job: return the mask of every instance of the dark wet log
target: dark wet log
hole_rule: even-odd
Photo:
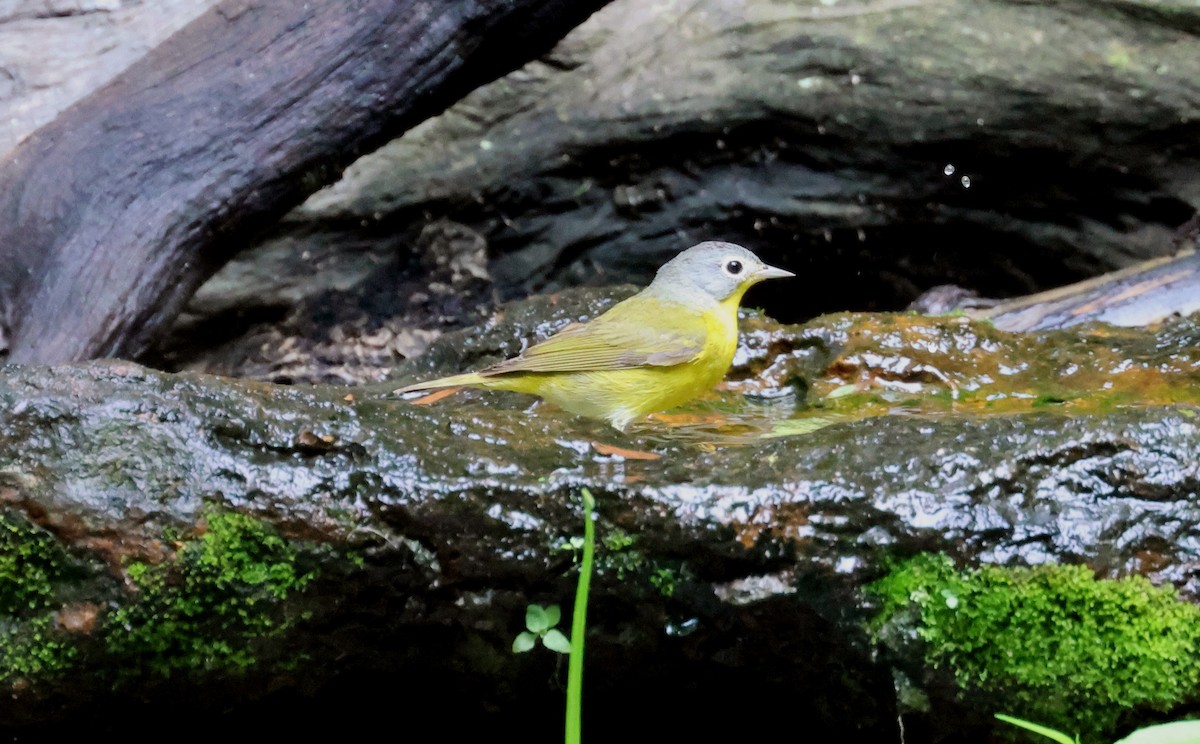
[[[482,0],[432,5],[412,0],[321,0],[302,4],[226,0],[165,42],[102,89],[77,104],[21,144],[0,167],[0,298],[12,361],[39,362],[137,355],[175,315],[196,287],[248,238],[328,181],[357,156],[449,105],[468,91],[535,56],[604,2]]]
[[[132,365],[5,369],[0,378],[0,540],[24,561],[19,574],[0,573],[0,678],[15,704],[3,708],[0,724],[15,732],[130,725],[132,701],[153,700],[162,716],[270,717],[279,728],[346,727],[345,706],[358,707],[352,725],[368,728],[403,708],[408,726],[447,726],[469,735],[512,729],[543,740],[559,729],[561,696],[550,655],[513,656],[508,650],[529,602],[569,604],[574,578],[570,538],[580,534],[579,486],[595,491],[604,546],[591,601],[587,682],[588,728],[597,740],[613,740],[635,719],[646,737],[736,735],[748,725],[741,715],[665,715],[665,711],[785,709],[819,739],[839,738],[850,726],[872,741],[893,739],[897,706],[891,672],[870,651],[860,590],[898,558],[935,550],[976,565],[1085,561],[1104,577],[1139,572],[1196,596],[1200,588],[1195,417],[1200,324],[1184,320],[1157,336],[1136,330],[1076,342],[1076,335],[1009,334],[963,319],[845,315],[795,329],[748,320],[744,361],[730,376],[736,386],[772,395],[773,406],[742,404],[750,422],[768,418],[765,428],[650,427],[630,437],[506,394],[469,393],[425,407],[398,400],[384,388],[286,387],[200,376],[162,374]],[[568,294],[509,308],[502,322],[443,340],[404,376],[476,365],[512,351],[526,334],[588,314],[608,300]],[[984,731],[953,717],[940,697],[939,722],[982,740]],[[593,441],[651,452],[658,460],[599,454]],[[908,714],[906,742],[935,741],[916,733],[920,714]],[[1100,391],[1093,378],[1111,369],[1116,388]],[[989,697],[977,712],[985,727],[998,702]],[[899,406],[929,415],[893,415]],[[829,425],[803,430],[805,418]]]

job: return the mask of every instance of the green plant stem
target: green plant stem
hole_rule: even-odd
[[[573,610],[568,673],[565,736],[565,744],[581,744],[581,708],[583,661],[587,606],[595,544],[595,531],[593,513],[595,506],[594,498],[587,488],[581,489],[584,508],[585,536],[580,571]]]
[[[1010,724],[1037,733],[1061,744],[1081,744],[1078,735],[1073,739],[1063,732],[1022,719],[1000,713],[995,713],[993,717]]]

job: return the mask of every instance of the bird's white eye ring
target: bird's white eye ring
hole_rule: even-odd
[[[742,261],[735,259],[730,259],[725,262],[724,269],[725,271],[732,276],[736,276],[742,273],[744,267]]]

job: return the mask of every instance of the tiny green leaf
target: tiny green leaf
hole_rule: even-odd
[[[548,620],[546,610],[538,604],[531,604],[527,606],[526,615],[526,626],[529,631],[539,635],[543,633],[553,625]]]
[[[532,649],[536,642],[537,636],[531,632],[523,631],[514,640],[512,647],[513,653],[524,653]]]
[[[551,605],[545,608],[546,628],[552,628],[557,626],[561,618],[561,611],[559,605]]]
[[[571,649],[570,642],[562,632],[557,629],[551,629],[542,637],[542,641],[546,648],[561,654],[569,654]]]

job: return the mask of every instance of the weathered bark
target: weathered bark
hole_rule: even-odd
[[[437,112],[468,91],[539,53],[604,1],[422,3],[414,0],[325,0],[301,4],[226,0],[21,144],[0,169],[0,290],[12,361],[39,362],[137,354],[176,313],[193,290],[251,236],[333,177],[357,155]]]

